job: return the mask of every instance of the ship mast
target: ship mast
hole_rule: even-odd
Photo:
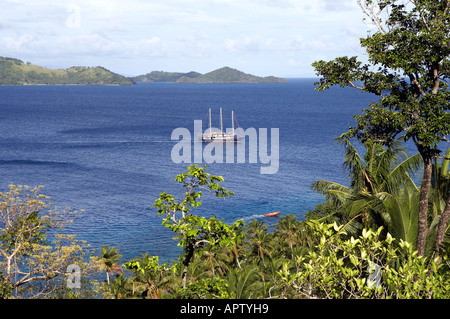
[[[211,135],[212,131],[211,116],[211,107],[209,110],[209,132]]]
[[[234,130],[234,112],[232,109],[232,133],[233,137],[235,133]]]
[[[223,131],[222,116],[222,108],[220,108],[220,131],[223,137]]]

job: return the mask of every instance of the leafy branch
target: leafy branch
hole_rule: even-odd
[[[224,180],[223,177],[211,175],[205,172],[206,167],[199,167],[196,165],[191,165],[186,172],[176,176],[175,181],[181,184],[186,190],[183,199],[179,202],[175,201],[175,196],[163,192],[155,202],[154,207],[157,207],[159,216],[165,216],[162,225],[172,230],[180,240],[178,245],[184,247],[185,254],[183,262],[184,268],[182,274],[182,279],[183,289],[187,288],[187,270],[195,252],[208,245],[213,247],[218,245],[233,246],[237,245],[243,238],[242,229],[244,223],[240,220],[231,225],[227,224],[213,216],[209,218],[193,215],[190,210],[201,205],[200,199],[203,195],[202,190],[209,191],[217,197],[224,198],[235,194],[218,184]]]

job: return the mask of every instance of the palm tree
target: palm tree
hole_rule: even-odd
[[[262,231],[266,231],[268,230],[268,226],[262,221],[258,219],[252,219],[247,225],[247,234],[249,235],[253,235],[257,232]]]
[[[104,291],[102,295],[102,299],[127,299],[131,297],[130,293],[131,291],[130,287],[131,283],[130,278],[126,278],[121,274],[116,276],[116,278],[106,285],[103,282],[102,288]]]
[[[400,146],[400,142],[396,141],[389,147],[385,148],[380,143],[368,142],[364,145],[366,152],[363,159],[354,146],[350,143],[348,139],[340,140],[345,146],[345,160],[343,166],[348,172],[348,176],[350,180],[350,187],[333,182],[319,180],[312,185],[313,189],[325,195],[326,199],[335,205],[336,212],[342,212],[349,221],[346,225],[346,231],[350,232],[358,229],[355,220],[360,216],[365,227],[375,227],[384,226],[389,229],[390,213],[386,211],[384,200],[401,194],[403,187],[411,183],[411,176],[419,170],[421,162],[421,158],[419,154],[407,158],[404,148]]]
[[[435,158],[432,169],[432,182],[429,199],[430,213],[429,219],[430,221],[429,231],[426,242],[425,256],[430,256],[434,252],[439,256],[440,246],[444,240],[445,234],[450,232],[450,225],[448,225],[448,214],[450,214],[449,196],[450,180],[448,169],[449,160],[444,159],[441,166]],[[395,194],[395,196],[390,195],[384,200],[384,204],[389,216],[389,232],[395,237],[411,243],[415,245],[417,240],[420,188],[416,186],[413,180],[409,179],[404,183],[403,188]],[[446,158],[450,158],[450,147],[446,154]]]
[[[294,258],[294,251],[293,247],[296,242],[297,244],[300,234],[300,225],[295,216],[291,214],[289,214],[282,217],[277,223],[275,227],[274,234],[276,238],[280,239],[282,244],[287,244],[289,248],[292,260]]]
[[[234,260],[234,255],[232,247],[224,246],[217,247],[207,246],[203,250],[199,260],[208,272],[211,272],[215,277],[216,272],[222,276],[226,272],[231,268]]]
[[[228,286],[227,288],[230,298],[235,299],[239,299],[258,298],[257,294],[261,292],[260,286],[259,277],[258,273],[260,272],[259,267],[253,264],[244,266],[243,268],[235,268],[230,271],[227,276],[228,282]]]
[[[266,224],[258,219],[255,219],[248,223],[247,234],[249,239],[248,244],[250,247],[250,253],[258,258],[264,265],[264,260],[267,256],[271,257],[271,252],[273,244],[272,235],[267,232],[268,228]]]
[[[100,254],[100,260],[102,267],[106,272],[108,286],[110,283],[109,273],[111,275],[115,272],[121,272],[122,270],[120,266],[118,264],[122,255],[118,253],[118,249],[115,247],[111,247],[113,248],[109,249],[109,246],[103,245]]]

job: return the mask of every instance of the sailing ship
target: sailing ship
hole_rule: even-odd
[[[238,138],[236,134],[235,135],[234,120],[234,113],[232,110],[232,132],[230,133],[224,133],[223,131],[222,114],[222,108],[220,108],[220,131],[212,131],[211,118],[211,109],[209,109],[209,128],[208,133],[204,133],[199,135],[199,138],[201,138],[202,142],[208,143],[213,142],[230,142],[234,143],[238,142]]]

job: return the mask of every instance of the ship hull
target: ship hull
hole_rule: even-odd
[[[231,134],[212,133],[208,134],[203,134],[199,135],[199,138],[205,143],[215,142],[224,143],[230,142],[232,143],[236,143],[239,141],[237,137],[237,135]]]

